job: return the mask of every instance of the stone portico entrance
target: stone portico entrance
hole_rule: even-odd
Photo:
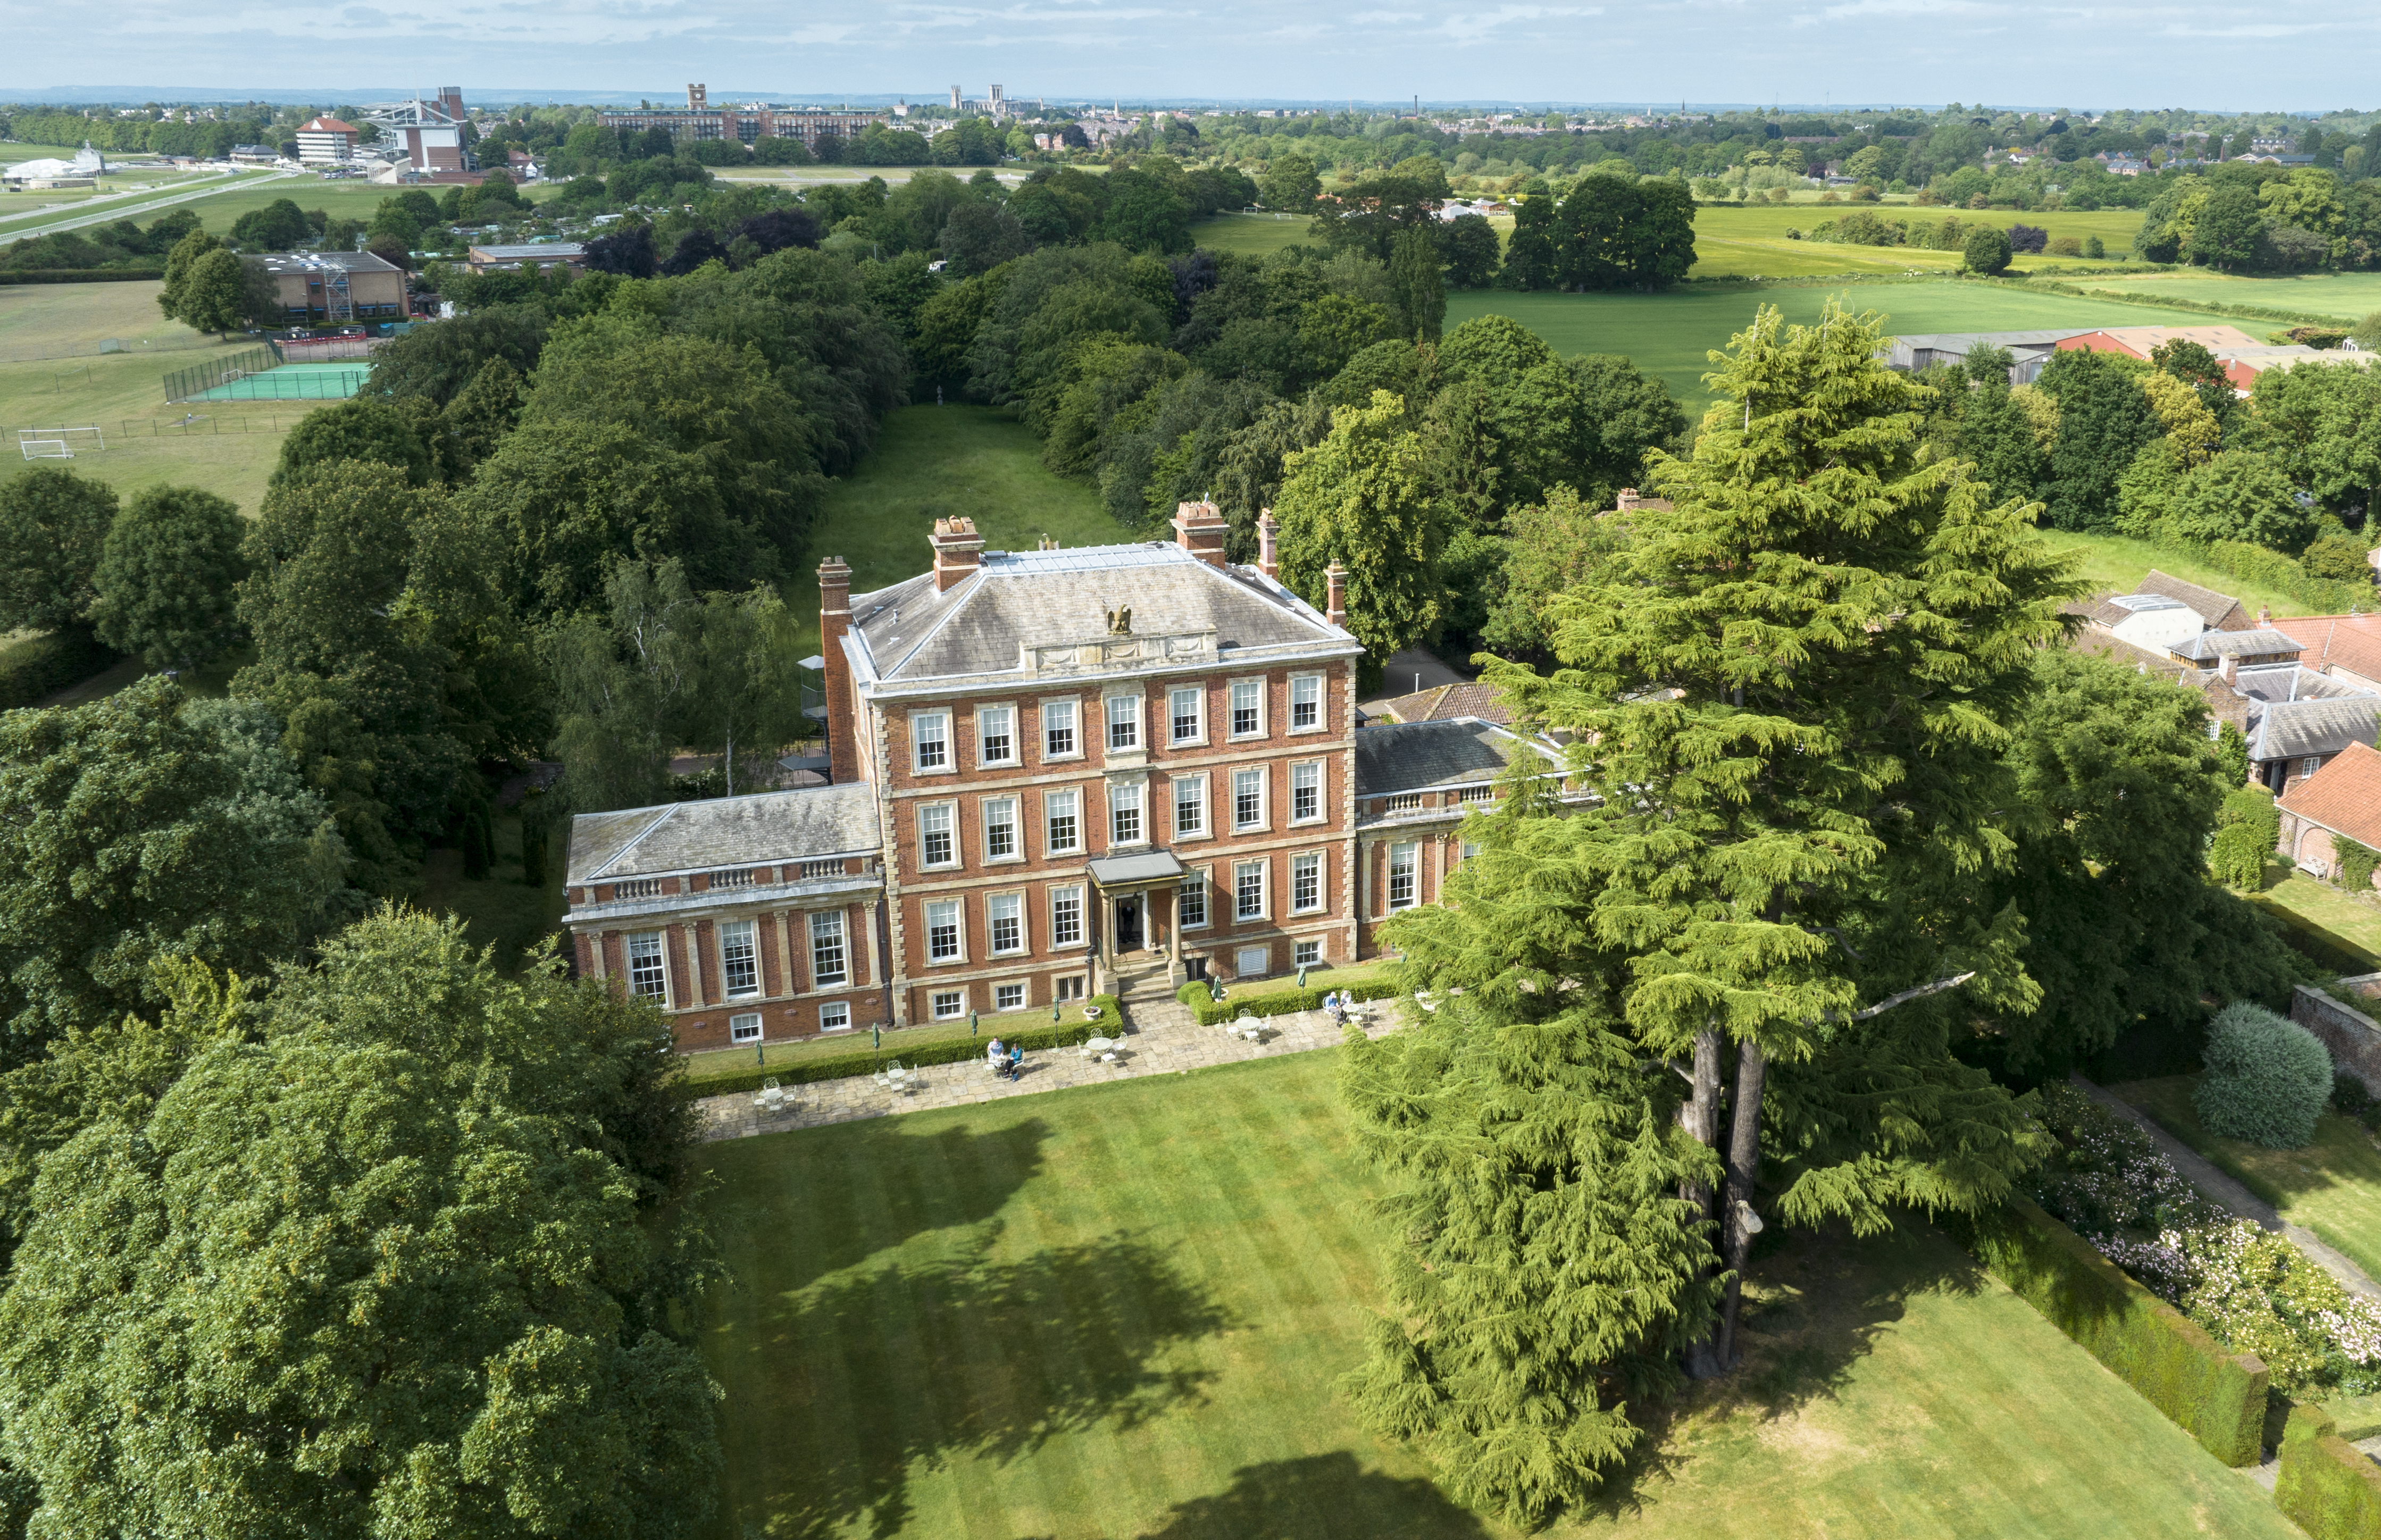
[[[1089,862],[1089,871],[1100,901],[1099,965],[1104,979],[1120,994],[1145,992],[1153,983],[1167,987],[1179,964],[1178,950],[1170,944],[1176,898],[1185,869],[1170,850],[1153,850],[1137,854],[1098,858]]]

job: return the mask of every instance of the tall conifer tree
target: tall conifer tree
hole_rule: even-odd
[[[1896,1204],[1966,1210],[1998,1199],[2028,1159],[2026,1122],[2010,1094],[1951,1057],[1950,1035],[1978,1008],[2030,1008],[2038,994],[2019,966],[2022,917],[1990,908],[1978,876],[2008,865],[2013,783],[2004,757],[2039,648],[2063,637],[2059,604],[2081,590],[2035,533],[2032,504],[1993,500],[1967,463],[1922,456],[1918,430],[1930,390],[1876,363],[1881,327],[1831,306],[1815,327],[1789,327],[1766,306],[1706,377],[1719,397],[1691,458],[1654,457],[1651,482],[1672,507],[1632,509],[1624,550],[1552,607],[1557,672],[1498,664],[1488,674],[1530,725],[1569,734],[1569,788],[1595,800],[1557,814],[1543,791],[1471,826],[1484,849],[1453,877],[1446,907],[1410,911],[1390,928],[1414,984],[1462,995],[1411,1037],[1352,1054],[1347,1088],[1361,1127],[1410,1184],[1394,1209],[1402,1221],[1398,1305],[1359,1383],[1361,1407],[1384,1432],[1459,1434],[1475,1489],[1523,1515],[1586,1489],[1625,1444],[1619,1397],[1659,1379],[1642,1360],[1677,1342],[1691,1373],[1716,1373],[1731,1363],[1738,1284],[1761,1219],[1885,1230]],[[1582,1269],[1625,1289],[1546,1288],[1520,1310],[1502,1296],[1508,1248],[1549,1281]],[[1535,1150],[1538,1167],[1495,1155],[1434,1161],[1430,1151],[1468,1122]],[[1727,1271],[1682,1281],[1716,1246]],[[1447,1365],[1467,1352],[1501,1367],[1465,1374]],[[1675,1196],[1645,1198],[1655,1171]],[[1467,1229],[1446,1215],[1496,1214]]]

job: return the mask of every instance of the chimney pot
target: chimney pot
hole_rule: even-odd
[[[980,568],[984,541],[978,536],[971,519],[963,515],[937,519],[930,541],[934,553],[934,568],[937,593],[947,592]]]
[[[2271,617],[2269,606],[2261,604],[2256,618],[2256,624],[2259,629],[2266,629],[2270,627]]]
[[[1327,588],[1326,622],[1344,630],[1346,618],[1345,601],[1346,570],[1336,559],[1326,568],[1325,573]]]
[[[1208,565],[1220,568],[1225,566],[1225,539],[1227,527],[1218,508],[1211,501],[1180,502],[1173,523],[1179,546]]]
[[[1265,578],[1277,581],[1279,574],[1277,542],[1280,524],[1268,507],[1262,510],[1257,524],[1259,539],[1259,569]]]

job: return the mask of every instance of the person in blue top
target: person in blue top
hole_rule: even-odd
[[[1020,1044],[1010,1047],[1007,1063],[1007,1075],[1012,1080],[1017,1080],[1021,1074],[1021,1065],[1024,1052]]]

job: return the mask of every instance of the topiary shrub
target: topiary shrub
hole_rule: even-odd
[[[2218,1013],[2212,1023],[2204,1055],[2205,1069],[2192,1098],[2201,1123],[2209,1132],[2270,1148],[2301,1148],[2314,1142],[2317,1119],[2333,1094],[2334,1069],[2326,1049],[2302,1027],[2253,1004],[2238,1001]]]

